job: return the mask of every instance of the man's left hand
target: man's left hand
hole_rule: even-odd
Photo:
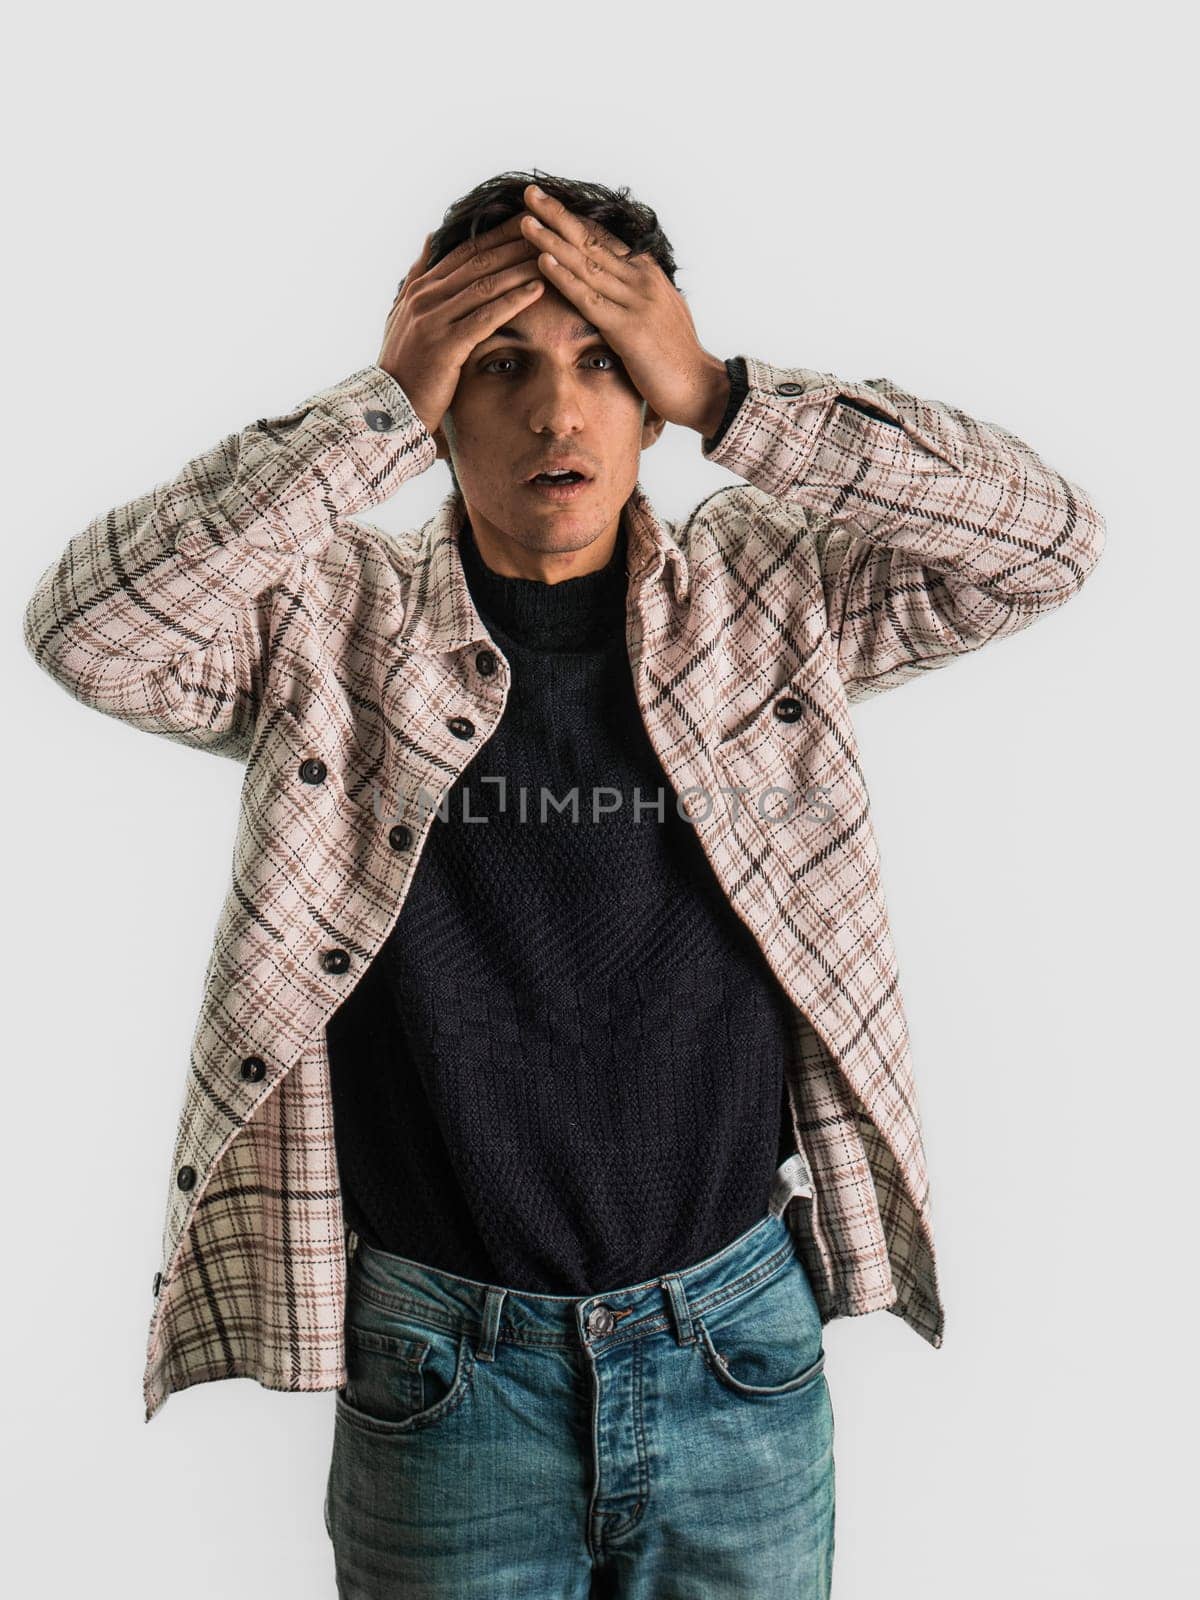
[[[658,416],[711,437],[721,421],[729,395],[728,375],[723,361],[701,347],[686,300],[650,255],[633,256],[628,246],[591,219],[581,218],[531,183],[523,193],[529,213],[520,223],[524,236],[540,248],[538,263],[548,282],[599,329],[623,363],[632,382]]]

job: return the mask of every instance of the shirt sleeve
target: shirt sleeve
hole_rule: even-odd
[[[1088,493],[1009,428],[973,417],[956,405],[910,392],[886,377],[857,381],[813,369],[781,367],[747,355],[744,365],[748,387],[717,443],[704,454],[773,500],[780,550],[794,552],[797,574],[817,567],[842,677],[857,695],[878,692],[1024,627],[1072,598],[1095,568],[1105,547],[1106,520]]]
[[[172,479],[94,517],[45,568],[24,610],[24,640],[36,663],[81,703],[149,731],[241,760],[253,733],[273,652],[306,604],[303,590],[311,568],[333,540],[339,519],[381,502],[436,459],[436,446],[399,383],[375,364],[315,394],[286,414],[259,419],[230,434],[183,466]]]

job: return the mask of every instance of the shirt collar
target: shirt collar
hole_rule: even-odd
[[[395,640],[412,651],[436,655],[488,640],[489,634],[470,596],[458,543],[458,532],[467,513],[461,490],[454,488],[428,523],[423,526],[410,580],[409,602]],[[654,582],[669,564],[671,581],[678,601],[686,599],[689,572],[684,554],[654,510],[639,479],[622,509],[627,531],[626,570],[631,581]]]

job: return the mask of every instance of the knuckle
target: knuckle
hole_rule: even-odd
[[[495,274],[489,271],[482,274],[474,280],[473,289],[481,298],[490,296],[494,291],[496,283]]]

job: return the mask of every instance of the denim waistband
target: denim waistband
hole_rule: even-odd
[[[798,1258],[795,1241],[783,1213],[792,1194],[807,1192],[808,1174],[801,1157],[792,1157],[778,1170],[766,1216],[718,1252],[690,1266],[635,1284],[584,1296],[560,1296],[520,1291],[465,1278],[386,1252],[353,1235],[347,1295],[433,1326],[470,1336],[481,1359],[492,1359],[496,1342],[600,1350],[669,1329],[681,1345],[697,1338],[692,1320],[766,1280]]]

